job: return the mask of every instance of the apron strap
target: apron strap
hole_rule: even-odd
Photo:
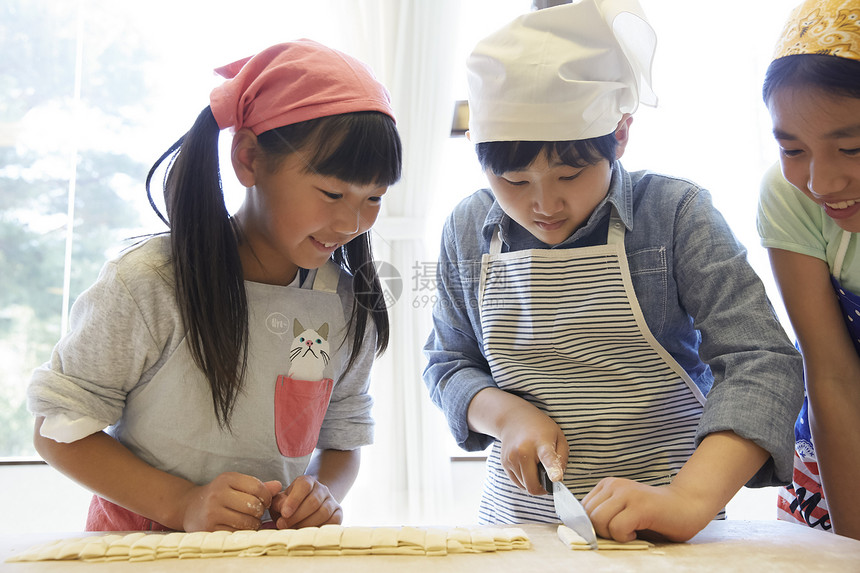
[[[614,245],[619,245],[623,244],[626,229],[617,211],[616,207],[612,205],[611,213],[608,231],[607,244]]]
[[[309,272],[316,274],[313,278],[313,290],[336,293],[340,275],[340,267],[330,260],[321,267]]]
[[[501,226],[497,225],[493,233],[490,244],[489,253],[492,256],[496,256],[500,254],[502,245],[501,234]]]
[[[847,250],[852,234],[851,232],[843,230],[841,236],[840,242],[833,265],[830,273],[839,280],[841,279],[841,275],[842,267]]]

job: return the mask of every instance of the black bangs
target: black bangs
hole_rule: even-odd
[[[614,132],[600,137],[583,140],[552,142],[524,141],[483,142],[476,145],[476,153],[483,169],[497,175],[525,169],[543,153],[548,157],[556,157],[565,164],[578,168],[597,163],[606,158],[610,163],[614,161],[618,142]]]
[[[307,152],[308,170],[326,176],[361,185],[376,184],[389,187],[401,178],[402,150],[400,138],[393,119],[385,114],[377,112],[355,112],[346,114],[324,117],[274,129],[259,135],[258,140],[272,161],[274,170],[286,155],[299,150]]]
[[[774,60],[767,69],[762,92],[764,103],[768,104],[774,92],[784,86],[794,87],[807,85],[817,87],[834,95],[856,98],[860,98],[860,62],[830,55],[812,54],[796,54]]]

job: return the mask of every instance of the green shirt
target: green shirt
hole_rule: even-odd
[[[855,293],[860,293],[860,251],[857,247],[857,234],[853,232],[841,269],[832,270],[843,231],[824,211],[821,207],[783,178],[778,164],[774,164],[766,173],[762,181],[758,211],[757,225],[762,245],[767,248],[776,248],[811,256],[825,261],[842,286]]]

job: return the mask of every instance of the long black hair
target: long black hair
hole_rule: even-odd
[[[146,189],[153,209],[169,227],[176,296],[185,326],[191,355],[209,381],[216,418],[222,426],[229,427],[232,409],[243,382],[248,356],[248,304],[238,246],[241,236],[225,206],[218,157],[218,137],[221,130],[208,106],[199,115],[192,128],[155,162],[146,179]],[[391,185],[400,179],[402,160],[401,142],[392,117],[378,112],[357,112],[320,118],[278,128],[259,134],[258,141],[270,168],[275,170],[285,158],[298,150],[307,151],[308,170],[357,184]],[[376,348],[377,355],[386,350],[389,339],[389,321],[384,297],[373,259],[368,233],[364,233],[343,246],[332,255],[333,260],[352,275],[355,298],[348,327],[352,335],[352,350],[346,369],[353,365],[362,348],[368,320],[372,320],[377,333]],[[167,217],[160,212],[152,199],[150,184],[156,169],[170,157],[163,183]]]
[[[766,72],[762,93],[764,101],[768,103],[777,90],[783,87],[813,86],[834,95],[856,98],[860,98],[860,61],[830,55],[814,54],[795,54],[774,60],[769,66]]]

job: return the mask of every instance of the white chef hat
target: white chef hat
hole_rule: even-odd
[[[570,3],[525,14],[479,42],[467,60],[470,116],[470,140],[475,143],[491,141],[567,141],[587,139],[613,133],[624,113],[634,113],[640,102],[654,107],[658,101],[651,87],[651,66],[657,38],[637,0],[575,0]]]

